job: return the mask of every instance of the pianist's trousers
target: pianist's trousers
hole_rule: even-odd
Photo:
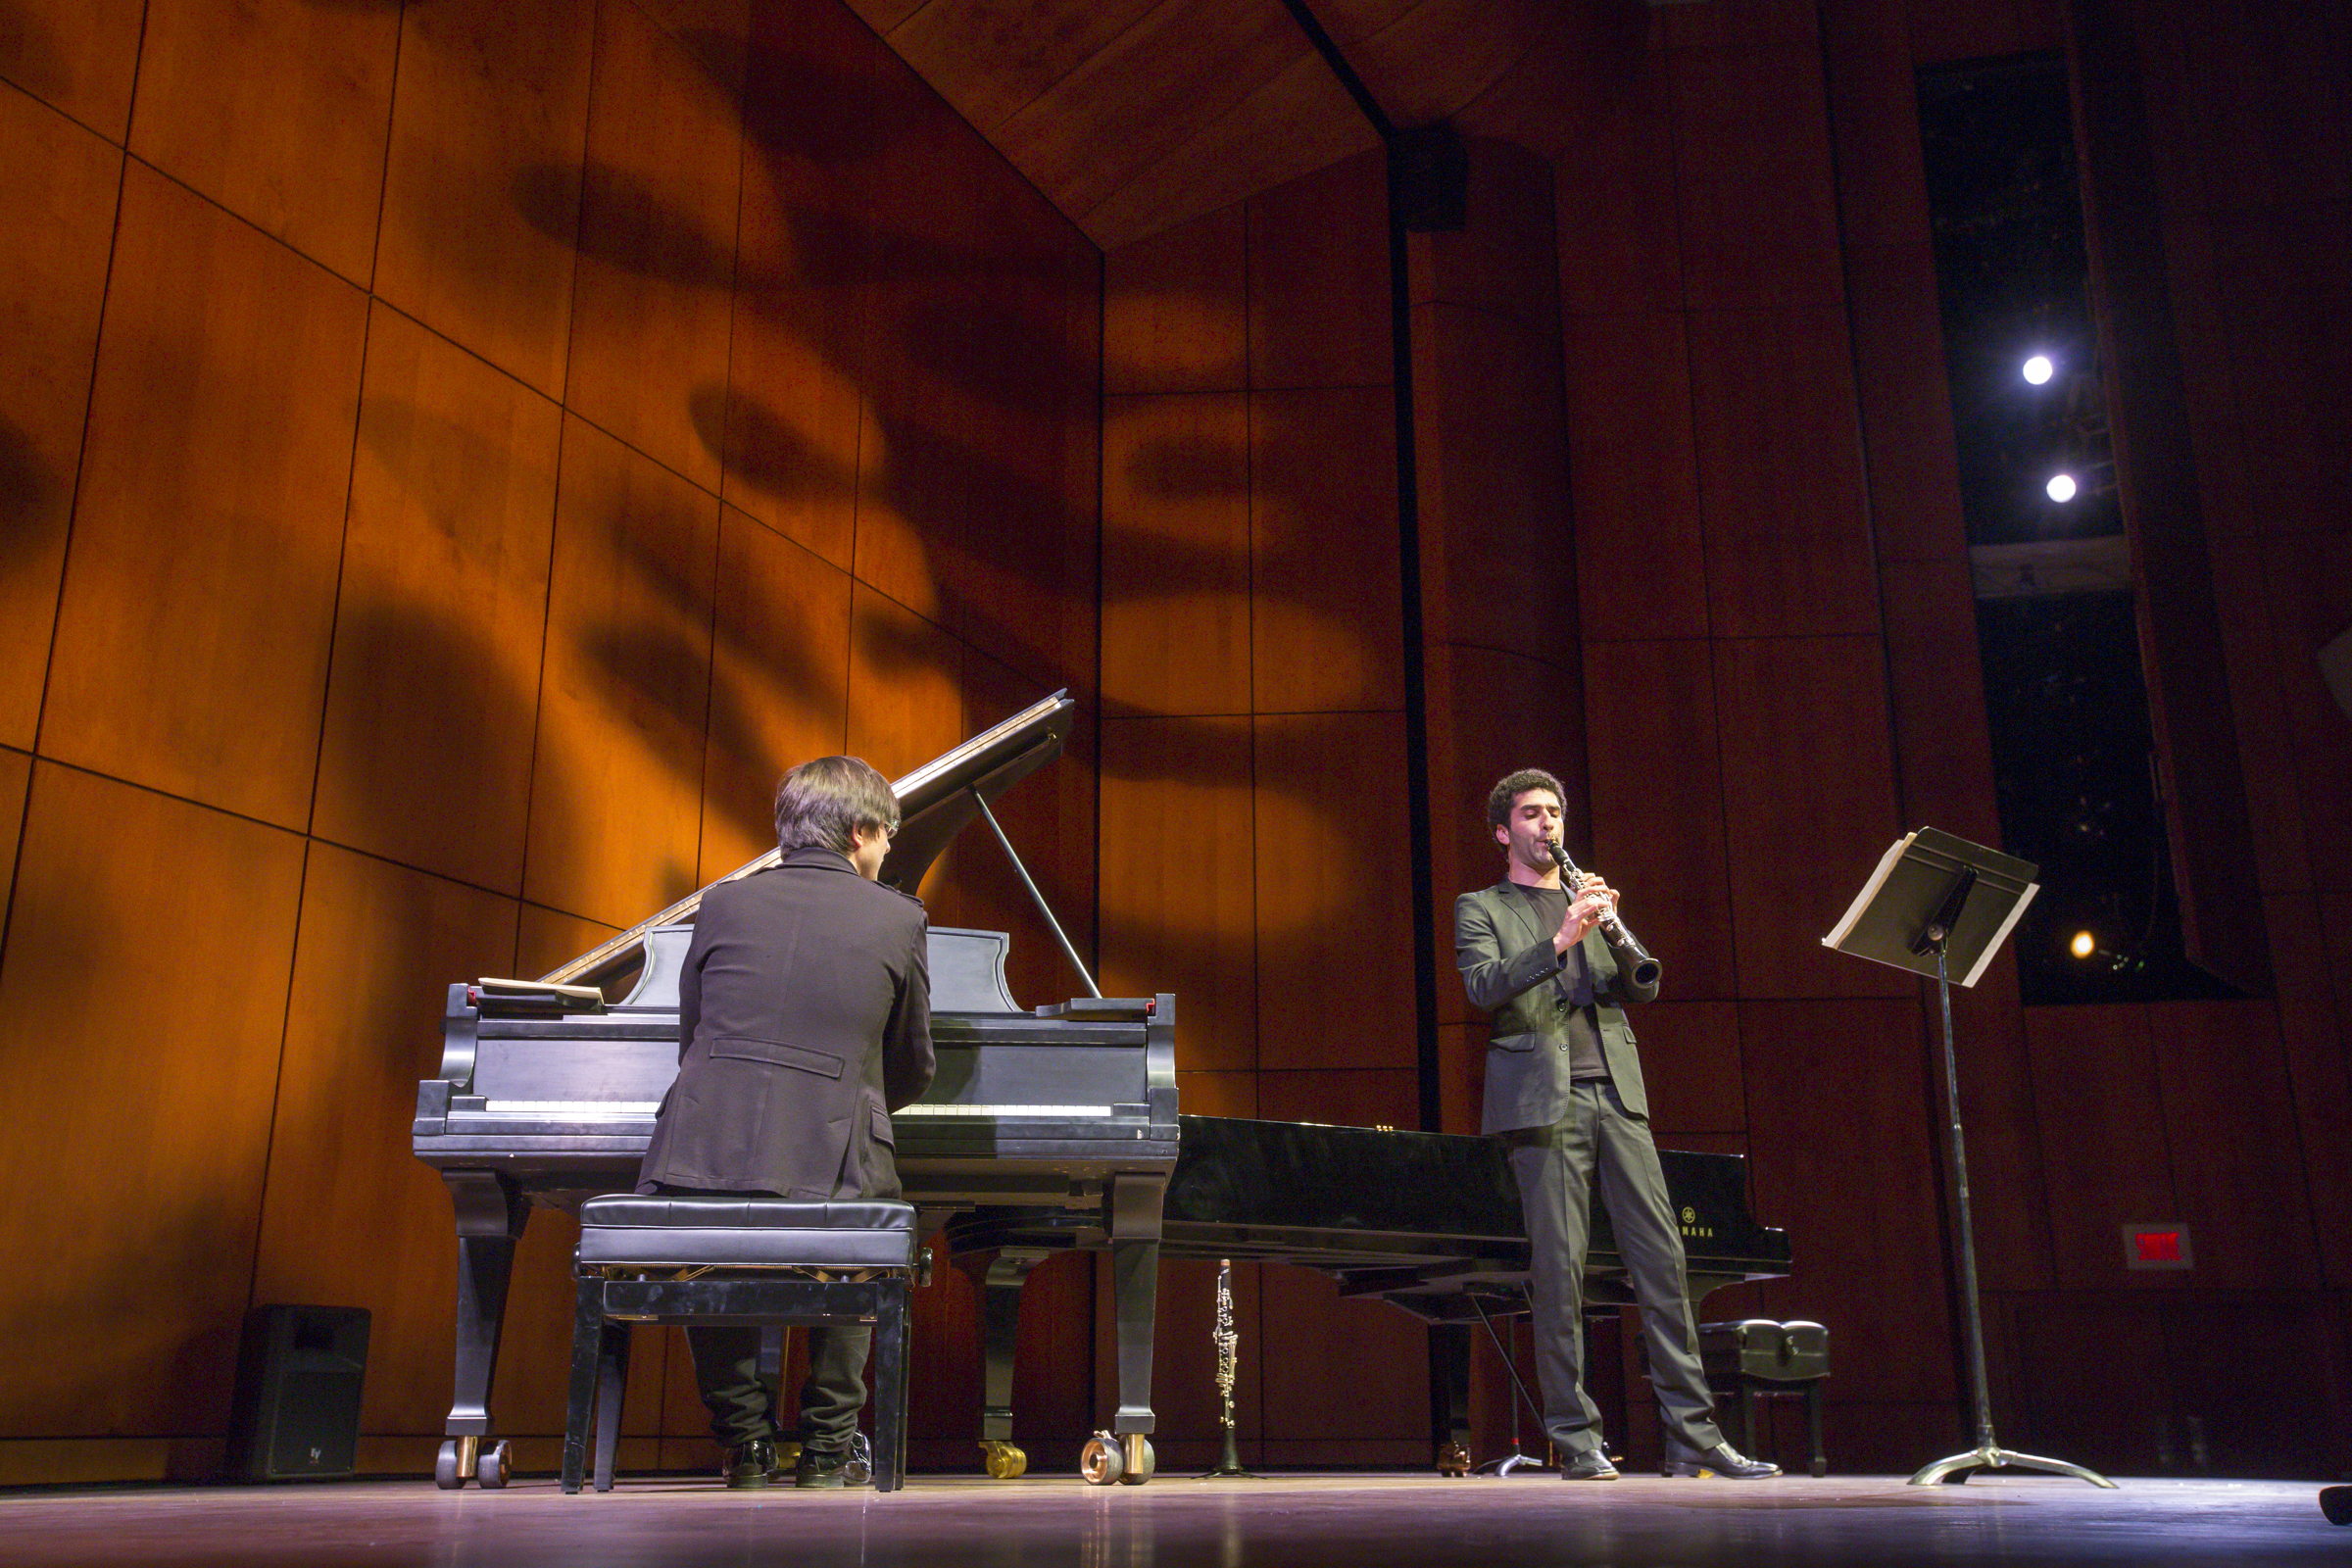
[[[1513,1134],[1509,1161],[1518,1185],[1531,1248],[1534,1334],[1546,1435],[1563,1455],[1575,1456],[1601,1446],[1599,1412],[1585,1385],[1583,1318],[1585,1262],[1590,1239],[1592,1195],[1595,1177],[1642,1313],[1663,1432],[1702,1450],[1724,1441],[1714,1422],[1688,1294],[1685,1253],[1647,1122],[1629,1116],[1606,1079],[1576,1082],[1568,1114],[1555,1127]]]
[[[718,1443],[729,1447],[760,1439],[798,1440],[809,1450],[839,1453],[849,1448],[868,1393],[864,1377],[873,1332],[870,1325],[807,1327],[809,1366],[800,1396],[798,1425],[788,1425],[775,1408],[760,1367],[761,1329],[756,1326],[693,1326],[686,1329],[701,1394]],[[776,1196],[644,1183],[638,1191],[679,1196]],[[847,1198],[900,1196],[894,1171],[889,1173],[886,1192],[845,1192]],[[887,1152],[881,1166],[889,1171]]]

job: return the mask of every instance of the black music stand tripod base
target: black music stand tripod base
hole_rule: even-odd
[[[1964,985],[1973,985],[2036,890],[2037,866],[1929,827],[1896,841],[1824,944],[1837,950],[1936,979],[1940,1004],[1948,1143],[1957,1212],[1965,1326],[1978,1443],[1974,1449],[1931,1463],[1909,1478],[1913,1487],[1962,1480],[1977,1469],[2021,1468],[2060,1474],[2115,1491],[2115,1484],[2087,1467],[2000,1448],[1994,1435],[1986,1371],[1950,998],[1952,965],[1961,967]]]

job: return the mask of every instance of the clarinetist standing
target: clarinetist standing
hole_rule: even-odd
[[[1622,1004],[1655,999],[1660,969],[1617,916],[1618,893],[1596,874],[1576,874],[1561,843],[1563,789],[1553,774],[1526,768],[1501,779],[1488,796],[1488,820],[1505,857],[1505,880],[1456,899],[1456,958],[1470,1002],[1492,1013],[1482,1131],[1502,1138],[1520,1192],[1531,1250],[1535,1343],[1545,1428],[1569,1480],[1611,1480],[1619,1475],[1602,1451],[1598,1410],[1585,1387],[1581,1326],[1591,1196],[1596,1180],[1641,1307],[1668,1463],[1676,1473],[1748,1480],[1776,1476],[1779,1468],[1739,1454],[1715,1425],[1688,1292],[1683,1246],[1651,1134],[1640,1060]]]

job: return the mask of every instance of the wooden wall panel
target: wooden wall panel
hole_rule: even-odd
[[[1965,550],[1967,544],[1958,489],[1955,441],[1931,246],[1923,237],[1918,243],[1846,252],[1861,422],[1869,450],[1868,495],[1881,557],[1889,560],[1949,558]]]
[[[507,894],[520,893],[563,417],[556,405],[380,303],[371,320],[312,831],[322,837]]]
[[[2126,1272],[2119,1226],[2125,1223],[2163,1222],[2180,1218],[2179,1198],[2164,1137],[2164,1110],[2147,1008],[2136,1006],[2027,1008],[2026,1027],[2049,1201],[2057,1281],[2072,1290],[2176,1286],[2178,1275]]]
[[[11,92],[0,97],[0,300],[7,301],[0,339],[0,745],[32,746],[49,655],[98,334],[122,167],[121,151],[32,100]]]
[[[940,629],[859,581],[853,590],[848,732],[850,754],[860,756],[893,779],[950,749],[968,735],[961,694],[959,646]]]
[[[565,401],[568,409],[713,493],[719,486],[719,450],[697,429],[694,408],[725,384],[743,143],[740,69],[712,73],[627,0],[601,0],[598,16]],[[709,40],[706,58],[740,58],[746,26],[739,13],[731,28]]]
[[[1342,1066],[1334,1068],[1271,1069],[1260,1072],[1257,1085],[1258,1116],[1272,1120],[1321,1123],[1336,1126],[1412,1128],[1418,1122],[1417,1076],[1413,1069]]]
[[[852,582],[846,574],[737,510],[721,513],[710,721],[703,767],[704,797],[698,882],[708,884],[775,846],[772,803],[783,771],[812,758],[841,753],[847,741]]]
[[[2298,895],[2274,895],[2264,902],[2274,959],[2278,1019],[2307,1181],[2320,1264],[2328,1286],[2352,1279],[2352,1147],[2339,1134],[2352,1123],[2352,1065],[2342,1048],[2343,1015],[2328,979],[2327,926],[2316,899]]]
[[[0,1432],[50,1437],[156,1431],[161,1410],[174,1432],[223,1432],[263,1185],[303,868],[303,841],[266,826],[44,761],[36,764],[0,991],[0,1047],[10,1120],[42,1136],[12,1140],[6,1168],[13,1189],[45,1195],[14,1217],[12,1243],[42,1261],[42,1289],[11,1294],[1,1318],[22,1359],[0,1394]],[[75,1180],[56,1181],[60,1152],[77,1151]]]
[[[1914,62],[1924,65],[2012,54],[2027,46],[2020,37],[2015,10],[2009,5],[1985,5],[1977,0],[1907,0]]]
[[[1255,813],[1259,1064],[1263,1068],[1348,1067],[1411,1069],[1416,1059],[1402,714],[1363,713],[1258,717],[1254,722],[1256,769]],[[1344,1025],[1329,1006],[1334,983],[1344,983],[1350,1001]]]
[[[1708,631],[1707,587],[1685,318],[1655,312],[1647,315],[1571,317],[1564,325],[1568,476],[1582,633],[1592,643],[1629,637],[1704,636]]]
[[[2013,959],[1997,960],[1978,987],[1953,992],[1954,1032],[1981,1282],[1986,1291],[2047,1291],[2054,1283],[2050,1211],[2033,1071]],[[1935,991],[1923,982],[1919,990],[1926,1008],[1936,1141],[1933,1158],[1943,1171],[1942,1028]]]
[[[1678,51],[1671,57],[1676,137],[1675,187],[1679,197],[1686,301],[1694,310],[1838,305],[1842,294],[1833,165],[1821,60],[1816,46],[1782,44]]]
[[[1838,1381],[1844,1399],[1930,1400],[1951,1396],[1954,1363],[1943,1292],[1940,1213],[1920,1006],[1909,999],[1740,1004],[1754,1208],[1760,1216],[1788,1230],[1801,1263],[1792,1278],[1764,1286],[1766,1316],[1825,1321],[1839,1341]]]
[[[1820,944],[1898,832],[1881,646],[1875,638],[1718,642],[1715,672],[1725,770],[1725,808],[1739,993],[1743,998],[1909,995],[1915,986],[1903,972],[1835,953]]]
[[[1926,241],[1930,220],[1918,122],[1918,102],[1904,0],[1828,0],[1821,8],[1823,55],[1835,154],[1838,203],[1850,270],[1855,253]]]
[[[1870,530],[1844,310],[1825,309],[1696,315],[1690,319],[1695,427],[1712,629],[1720,637],[1875,632],[1878,628]]]
[[[140,46],[137,94],[127,146],[131,152],[355,283],[368,287],[372,275],[400,22],[397,10],[376,6],[170,4],[150,7]]]
[[[391,119],[375,285],[378,295],[552,398],[564,390],[596,0],[543,0],[524,6],[464,0],[403,11],[398,78]]]
[[[413,1156],[410,1135],[416,1082],[438,1071],[446,985],[510,969],[515,945],[516,907],[514,902],[331,846],[315,848],[304,889],[253,1281],[254,1300],[365,1306],[373,1314],[361,1429],[373,1433],[434,1433],[448,1412],[450,1305],[456,1286],[456,1254],[448,1200],[438,1175]]]
[[[2167,1004],[2150,1008],[2150,1023],[2165,1114],[2165,1135],[2180,1217],[2192,1226],[2196,1281],[2201,1288],[2312,1289],[2320,1284],[2317,1244],[2304,1175],[2306,1157],[2298,1132],[2293,1083],[2278,1034],[2278,1012],[2269,1001]]]
[[[1257,712],[1396,710],[1403,706],[1394,410],[1386,387],[1259,392],[1250,396],[1250,496],[1252,709]]]
[[[546,974],[600,945],[620,928],[528,904],[520,905],[514,974],[526,977]],[[630,926],[658,911],[650,907],[629,921]]]
[[[285,825],[301,826],[309,814],[365,335],[365,296],[167,178],[133,164],[124,193],[41,741],[42,753]]]
[[[1248,718],[1109,718],[1102,723],[1101,845],[1102,984],[1107,995],[1173,993],[1178,997],[1178,1069],[1251,1069],[1256,1062],[1255,906],[1251,731]]]
[[[1560,315],[1558,266],[1554,248],[1551,164],[1526,147],[1481,137],[1467,140],[1466,229],[1414,234],[1407,241],[1410,299],[1415,307],[1439,301],[1499,315],[1548,338],[1556,334]]]
[[[624,927],[646,917],[696,887],[718,502],[576,417],[565,418],[523,888],[527,900]]]
[[[0,33],[0,76],[119,145],[126,134],[146,0],[18,0],[12,7],[11,25]]]
[[[1247,207],[1238,203],[1103,256],[1103,390],[1106,398],[1122,394],[1237,390],[1248,384]]]
[[[1155,713],[1239,713],[1249,711],[1251,689],[1250,410],[1244,394],[1105,398],[1103,414],[1101,686],[1109,710]]]
[[[2277,667],[2291,730],[2312,886],[2328,892],[2352,890],[2352,732],[2319,671],[2316,655],[2352,620],[2352,533],[2339,532],[2273,542],[2263,551],[2273,610]]]
[[[2299,775],[2294,760],[2294,741],[2281,675],[2278,625],[2261,544],[2215,551],[2214,583],[2232,712],[2238,732],[2240,760],[2258,885],[2267,892],[2309,889],[2312,885]],[[2274,922],[2271,933],[2274,944],[2280,940]]]
[[[1556,151],[1553,185],[1561,309],[1568,314],[1676,311],[1684,306],[1682,231],[1676,172],[1677,151],[1667,52],[1653,46],[1616,62],[1622,74],[1589,103],[1581,103],[1577,131]]]
[[[1557,329],[1532,325],[1487,311],[1439,302],[1414,312],[1414,418],[1425,643],[1462,642],[1559,662],[1574,631],[1578,562],[1561,544],[1568,521],[1566,457],[1563,448]],[[1394,466],[1393,444],[1368,427],[1354,445],[1366,488],[1376,482],[1376,466]],[[1378,413],[1390,417],[1385,397]]]
[[[30,755],[11,750],[0,750],[0,932],[5,930],[9,902],[13,889],[32,760]]]
[[[1727,1001],[1661,1001],[1630,1010],[1629,1021],[1637,1032],[1644,1081],[1651,1104],[1654,1130],[1661,1140],[1678,1140],[1696,1135],[1744,1135],[1748,1128],[1738,1004]],[[1677,998],[1684,990],[1669,970],[1660,996]]]
[[[1802,0],[1731,0],[1694,12],[1667,11],[1660,16],[1666,41],[1677,49],[1722,49],[1735,46],[1770,44],[1799,45],[1813,41],[1820,27],[1817,7]]]
[[[1972,576],[1964,557],[1933,563],[1882,562],[1881,569],[1886,629],[1886,666],[1893,720],[1902,818],[1907,825],[1933,825],[1984,845],[2001,843],[1980,659]]]
[[[1726,778],[1712,648],[1702,640],[1593,643],[1586,658],[1584,729],[1591,762],[1592,837],[1582,845],[1572,836],[1571,851],[1624,893],[1626,918],[1664,966],[1671,998],[1727,998],[1738,994],[1726,814]]]
[[[1248,289],[1250,385],[1255,388],[1388,384],[1392,378],[1385,173],[1382,156],[1365,154],[1253,198],[1249,202],[1250,253]]]

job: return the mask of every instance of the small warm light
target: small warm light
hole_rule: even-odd
[[[2069,945],[2070,952],[2078,958],[2089,958],[2095,951],[2095,939],[2089,930],[2081,930],[2076,933]]]
[[[2044,488],[2051,501],[2063,504],[2072,501],[2078,492],[2077,484],[2071,475],[2062,472],[2052,476]]]
[[[2023,377],[2031,384],[2038,386],[2047,383],[2054,373],[2054,363],[2048,356],[2036,354],[2026,360],[2022,368]]]

